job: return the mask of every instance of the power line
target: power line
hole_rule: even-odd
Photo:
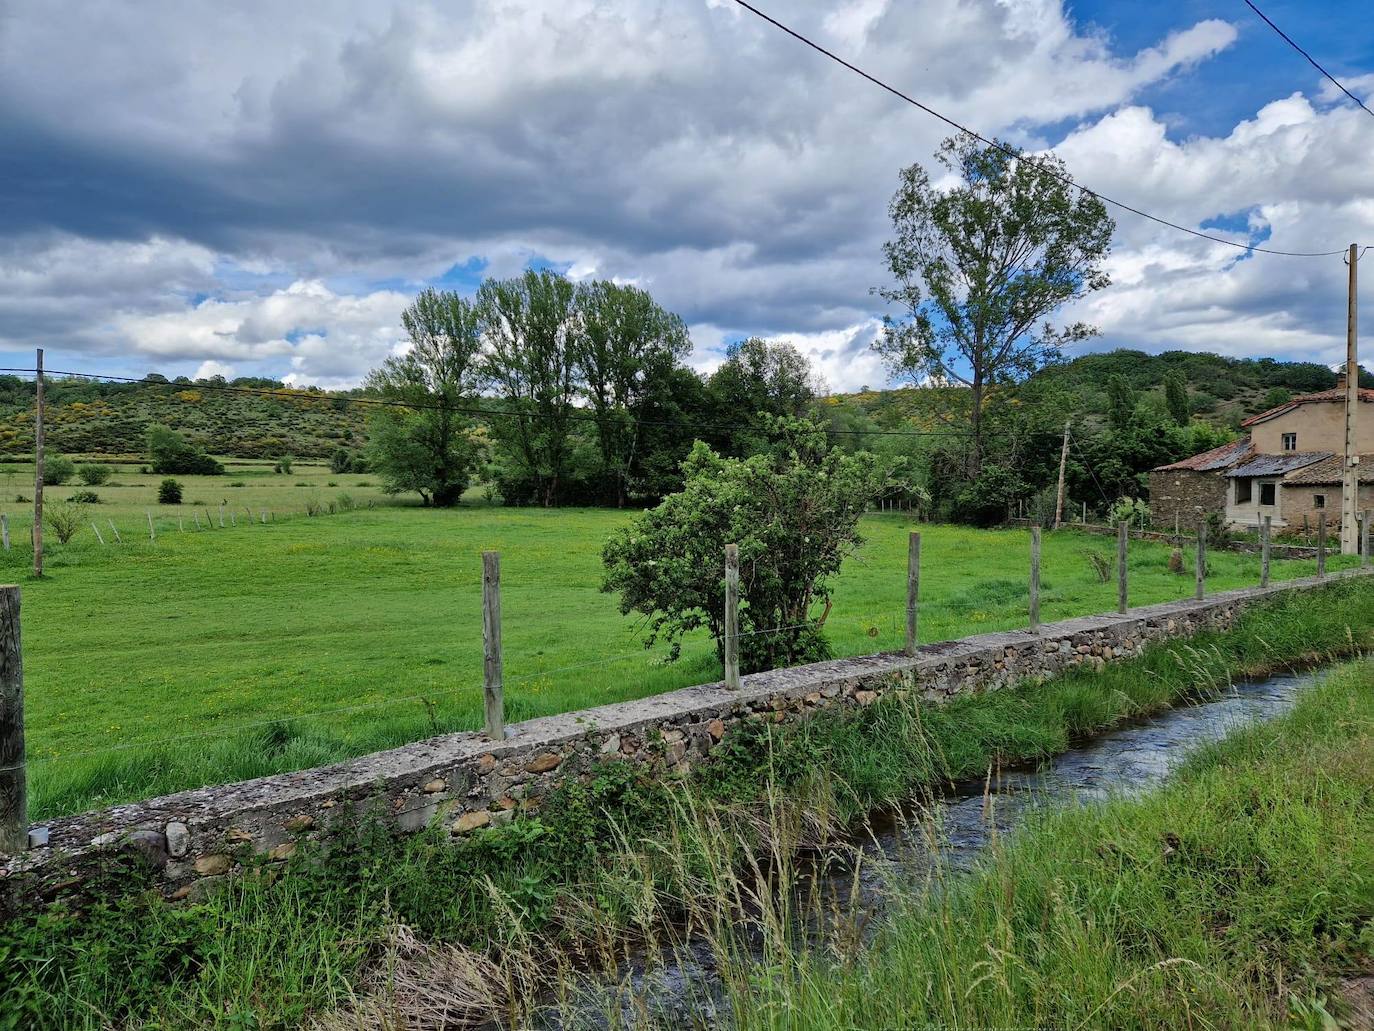
[[[1294,40],[1281,29],[1261,10],[1250,0],[1245,0],[1246,5],[1291,47],[1302,56],[1318,71],[1368,114],[1374,117],[1374,112],[1358,97],[1332,75]]]
[[[985,136],[934,109],[850,62],[744,0],[734,0],[738,5],[812,49],[882,89],[963,133],[1015,159],[1028,161],[1052,178],[1091,197],[1159,224],[1187,234],[1248,252],[1297,257],[1322,257],[1340,255],[1344,250],[1320,252],[1293,252],[1239,243],[1173,222],[1140,209],[1077,183],[1070,177],[996,140]]]
[[[301,400],[350,404],[369,407],[395,408],[404,410],[448,412],[482,418],[494,417],[519,419],[560,418],[565,420],[598,423],[600,418],[591,412],[571,411],[558,415],[539,412],[516,412],[467,406],[402,401],[391,399],[322,394],[299,391],[247,387],[199,382],[186,384],[135,377],[56,370],[44,370],[47,376],[134,384],[180,390],[212,390],[235,394],[268,397],[280,400]],[[841,429],[830,427],[818,427],[828,435],[915,437],[953,436],[964,437],[970,435],[965,431],[951,430],[915,430]],[[739,425],[688,423],[696,430],[726,434],[738,431]],[[639,425],[666,428],[680,428],[684,423],[641,419]],[[35,374],[34,369],[0,368],[0,372]]]

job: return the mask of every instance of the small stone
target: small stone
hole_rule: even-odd
[[[486,753],[479,758],[477,768],[479,774],[486,774],[492,771],[496,765],[496,758],[490,753]]]
[[[193,868],[197,874],[206,877],[224,875],[232,867],[233,861],[227,854],[212,854],[198,858],[194,863]]]
[[[185,885],[170,894],[167,898],[171,901],[179,901],[187,898],[192,892],[192,885]]]
[[[225,840],[231,843],[244,843],[249,842],[253,839],[251,833],[241,828],[230,828],[225,835]]]
[[[423,792],[427,794],[433,794],[443,792],[447,787],[446,781],[442,779],[435,779],[426,783],[423,787]]]
[[[678,742],[684,739],[685,735],[683,731],[676,729],[671,729],[663,732],[663,740],[668,743]]]
[[[712,739],[717,742],[721,741],[725,733],[725,725],[722,719],[716,718],[709,722],[706,729]]]
[[[513,821],[515,814],[515,809],[511,808],[492,813],[490,821],[491,826],[504,826],[509,824]]]
[[[288,860],[295,854],[297,847],[296,842],[292,841],[280,844],[269,851],[268,855],[268,859],[275,862]]]
[[[815,706],[819,704],[821,700],[821,696],[819,692],[811,692],[806,695],[804,699],[807,705]]]
[[[826,685],[821,688],[820,692],[823,697],[828,699],[832,699],[838,696],[841,692],[841,687],[838,685]]]
[[[165,830],[168,852],[170,856],[179,858],[186,855],[189,849],[191,840],[189,829],[186,824],[179,822],[172,822],[167,824]]]
[[[787,712],[780,710],[772,713],[772,721],[776,723],[781,723],[785,721]]]
[[[313,827],[315,822],[313,817],[303,814],[288,820],[284,825],[284,829],[290,833],[301,833],[309,830]]]
[[[532,760],[526,768],[529,773],[538,774],[551,771],[559,766],[563,760],[562,756],[553,752],[547,752]]]
[[[139,852],[150,862],[158,866],[165,864],[168,858],[167,842],[165,836],[161,832],[147,829],[141,829],[134,832],[128,836],[128,843],[131,848]]]
[[[30,849],[34,849],[48,847],[50,840],[50,829],[46,827],[38,827],[30,830],[28,836],[28,845]]]
[[[619,735],[612,735],[604,741],[598,750],[602,754],[612,754],[618,752],[621,747],[621,739]]]
[[[498,800],[496,804],[501,811],[509,811],[515,809],[517,805],[517,800],[509,796],[504,796]]]
[[[1078,654],[1082,655],[1086,655],[1090,654],[1092,650],[1091,646],[1084,644],[1080,644],[1075,649]]]
[[[121,836],[120,832],[107,832],[99,835],[92,839],[91,846],[98,848],[105,848],[115,844],[120,840]]]
[[[335,800],[331,799],[321,804],[321,808],[326,809],[330,809],[334,808],[337,804]]]
[[[877,699],[877,695],[874,691],[861,690],[855,692],[854,697],[857,703],[861,706],[865,707],[874,703]]]
[[[669,743],[666,752],[667,761],[671,765],[676,764],[682,761],[686,753],[687,745],[685,741],[679,740]]]
[[[468,833],[476,829],[489,825],[491,821],[491,814],[485,810],[462,814],[452,825],[451,832],[456,835]]]

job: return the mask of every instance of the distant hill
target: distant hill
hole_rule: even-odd
[[[49,451],[68,454],[141,455],[145,429],[149,424],[162,423],[180,431],[211,453],[246,458],[327,457],[341,447],[356,449],[363,443],[366,411],[347,402],[345,395],[293,390],[278,382],[258,379],[233,381],[169,382],[159,377],[155,382],[114,383],[52,378],[46,384],[46,438]],[[33,383],[13,376],[0,376],[0,456],[29,457],[33,446]],[[290,397],[271,397],[214,389],[229,385],[252,389],[289,391]]]

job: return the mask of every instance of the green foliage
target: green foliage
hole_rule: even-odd
[[[63,455],[55,454],[45,457],[43,480],[45,485],[60,485],[71,479],[76,471],[75,464],[71,459]]]
[[[1124,520],[1134,529],[1143,528],[1149,524],[1150,512],[1148,504],[1142,498],[1120,497],[1110,508],[1108,517],[1109,525],[1115,526]]]
[[[1028,494],[1028,485],[1012,470],[998,463],[985,463],[976,476],[965,484],[956,497],[954,513],[960,521],[987,526],[1003,521],[1011,510],[1014,503]]]
[[[144,435],[152,472],[158,474],[217,475],[224,473],[223,466],[199,448],[189,443],[183,435],[163,425],[155,424],[148,427]]]
[[[1292,398],[1293,394],[1289,389],[1281,387],[1274,387],[1267,391],[1264,396],[1264,403],[1267,408],[1278,407],[1288,403]]]
[[[96,492],[87,490],[80,490],[72,492],[69,498],[70,501],[81,504],[97,504],[101,503],[99,496]]]
[[[685,487],[608,540],[602,555],[607,572],[602,590],[619,593],[622,614],[641,613],[649,629],[646,645],[661,637],[673,643],[675,653],[683,635],[704,626],[721,647],[724,622],[724,547],[731,543],[739,545],[741,605],[741,664],[749,670],[769,669],[821,658],[829,653],[820,632],[829,610],[830,582],[846,556],[862,543],[856,525],[878,486],[871,461],[830,449],[823,431],[806,421],[781,419],[772,422],[774,441],[770,452],[743,459],[723,458],[699,442],[684,464]],[[812,609],[820,602],[827,606],[818,616]]]
[[[112,474],[111,466],[95,463],[84,463],[77,467],[77,473],[82,482],[89,486],[98,486],[107,482]]]
[[[166,478],[161,481],[158,491],[158,504],[175,505],[182,502],[183,494],[182,485],[173,478]]]
[[[274,468],[274,472],[285,475],[290,475],[292,471],[293,461],[289,455],[283,455],[277,459]]]
[[[49,502],[44,506],[43,523],[50,528],[60,544],[67,544],[86,523],[86,510],[83,504],[75,500]]]
[[[1166,402],[1169,414],[1177,425],[1186,426],[1192,417],[1186,381],[1181,370],[1172,368],[1165,376],[1164,385]]]
[[[1106,387],[1109,404],[1108,417],[1111,428],[1118,433],[1128,431],[1134,422],[1137,403],[1135,392],[1125,377],[1119,374],[1113,374],[1107,381]]]
[[[351,472],[360,471],[358,457],[346,449],[340,448],[335,450],[331,456],[329,467],[331,472],[335,474],[343,474]]]
[[[771,419],[803,417],[816,395],[816,385],[809,361],[792,344],[751,338],[727,346],[725,359],[710,377],[707,384],[715,414],[713,421],[738,426],[731,439],[723,442],[727,454],[740,456],[768,449]]]

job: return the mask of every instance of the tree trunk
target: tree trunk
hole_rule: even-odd
[[[976,479],[981,472],[982,446],[982,412],[983,384],[981,371],[975,368],[971,388],[972,405],[971,416],[972,447],[969,468],[971,477]]]

